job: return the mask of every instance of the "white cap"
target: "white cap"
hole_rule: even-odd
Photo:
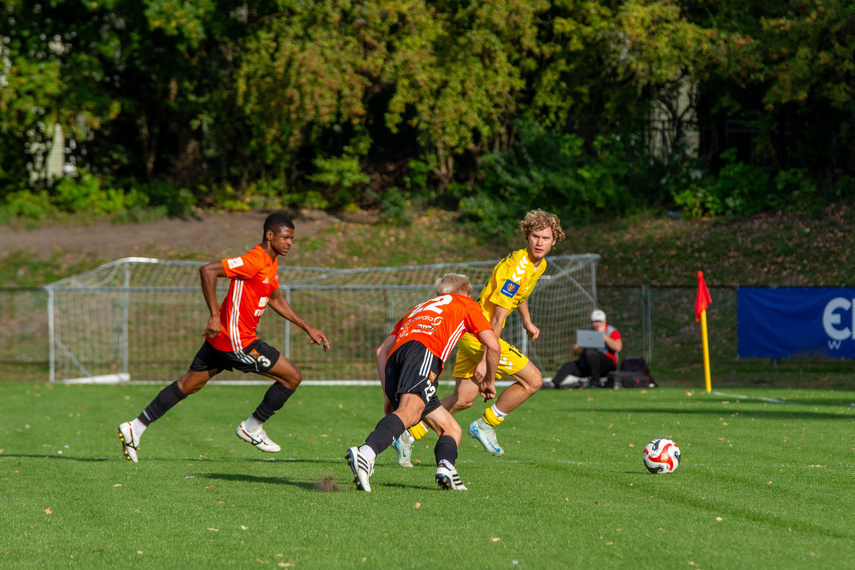
[[[606,315],[603,310],[598,309],[591,312],[591,322],[606,322]]]

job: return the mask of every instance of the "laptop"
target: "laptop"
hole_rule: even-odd
[[[605,349],[605,343],[602,331],[586,330],[577,330],[576,333],[577,344],[580,348],[601,349]]]

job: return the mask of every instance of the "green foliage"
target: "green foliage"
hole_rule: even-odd
[[[736,162],[736,150],[732,149],[722,154],[726,164],[715,178],[692,181],[685,186],[674,190],[674,200],[691,218],[707,215],[747,216],[764,210],[770,206],[780,208],[784,205],[780,195],[773,193],[769,174],[757,166]]]
[[[48,195],[47,191],[34,192],[26,190],[9,193],[6,197],[6,203],[2,209],[4,217],[7,221],[12,218],[20,218],[36,220],[41,220],[56,211]]]
[[[408,171],[404,178],[406,188],[411,194],[425,196],[428,192],[428,185],[431,168],[425,161],[416,159],[408,162]]]
[[[413,220],[412,213],[412,203],[408,198],[408,194],[399,190],[397,187],[391,187],[386,191],[382,197],[380,217],[382,221],[400,227],[406,227],[411,225]]]
[[[59,213],[82,214],[92,217],[116,214],[130,214],[130,219],[145,217],[142,212],[148,208],[149,196],[134,187],[127,191],[115,188],[102,188],[100,178],[84,172],[76,177],[60,177],[50,190],[13,192],[7,195],[2,210],[2,217],[7,223],[13,219],[41,221],[51,215]]]
[[[361,187],[371,181],[370,177],[361,171],[359,156],[346,154],[341,156],[328,158],[316,157],[313,161],[316,172],[307,178],[320,185],[326,186],[333,190],[330,203],[335,207],[346,206],[355,202],[361,194]]]
[[[477,194],[462,199],[460,205],[461,218],[485,235],[506,232],[529,210],[539,208],[556,213],[564,220],[589,220],[605,217],[610,218],[633,211],[642,203],[635,192],[637,179],[643,179],[649,158],[631,141],[625,144],[620,136],[598,136],[588,148],[581,137],[552,130],[545,131],[532,122],[524,122],[519,125],[517,141],[507,153],[495,152],[484,157],[482,172],[484,179]]]
[[[513,218],[529,203],[542,203],[581,219],[663,203],[670,195],[689,212],[738,215],[797,202],[817,205],[840,192],[831,187],[840,176],[855,176],[855,44],[855,6],[844,0],[810,0],[805,3],[680,2],[556,0],[498,0],[494,2],[405,2],[386,0],[315,2],[263,0],[248,7],[215,0],[110,0],[103,2],[56,0],[36,4],[7,1],[0,29],[0,198],[25,190],[37,193],[49,182],[37,178],[56,125],[62,127],[74,165],[101,181],[77,180],[59,188],[57,207],[64,210],[93,206],[97,212],[142,211],[146,206],[124,203],[119,188],[142,188],[154,205],[184,216],[196,201],[227,209],[244,209],[274,203],[303,201],[348,209],[360,203],[370,172],[410,172],[382,183],[446,207],[465,197],[465,215],[475,218],[486,200],[498,200]],[[688,133],[701,132],[702,155],[718,164],[715,129],[730,117],[754,124],[753,149],[770,166],[770,190],[759,192],[761,174],[726,164],[722,182],[692,175],[698,168],[686,144]],[[529,134],[518,123],[520,116],[545,133],[543,153],[527,139],[528,157],[518,142]],[[651,130],[661,130],[659,157],[641,149]],[[268,194],[257,188],[284,180],[289,195]],[[733,176],[750,175],[748,190],[733,187]],[[380,148],[385,135],[407,150]],[[181,188],[176,197],[149,185]],[[559,134],[578,137],[578,141],[559,142]]]
[[[143,206],[139,201],[147,202],[147,197],[135,191],[132,195],[126,196],[122,189],[106,188],[101,188],[101,179],[85,172],[74,177],[67,176],[58,180],[53,189],[52,201],[61,211],[70,212],[85,212],[95,215],[111,214],[122,211],[128,207]],[[138,200],[136,204],[128,203],[132,200]]]
[[[169,216],[185,218],[189,216],[196,204],[196,200],[193,194],[190,190],[185,188],[177,189],[166,183],[155,183],[148,187],[148,196],[150,197],[152,205],[165,207]]]

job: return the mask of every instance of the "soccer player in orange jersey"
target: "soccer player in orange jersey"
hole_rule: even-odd
[[[497,377],[511,376],[515,382],[502,391],[493,405],[485,409],[483,416],[470,424],[468,432],[482,444],[486,451],[498,456],[504,455],[504,449],[498,444],[495,429],[506,416],[539,390],[542,384],[542,373],[521,351],[500,338],[506,319],[513,310],[517,310],[527,335],[534,341],[540,336],[540,329],[531,321],[527,300],[547,266],[546,257],[556,243],[565,237],[557,216],[538,209],[528,212],[519,225],[526,238],[526,247],[510,254],[495,266],[490,279],[481,292],[478,302],[500,341],[502,347]],[[472,406],[479,392],[478,387],[485,375],[484,351],[478,339],[466,333],[459,341],[454,373],[456,384],[454,392],[442,400],[442,405],[453,414]],[[414,441],[423,436],[427,430],[423,422],[413,426],[394,444],[401,466],[412,467],[410,457]]]
[[[371,492],[370,477],[373,473],[375,457],[401,436],[405,429],[423,419],[439,436],[435,449],[437,468],[435,479],[442,489],[466,490],[454,466],[462,433],[460,426],[442,405],[436,395],[436,386],[445,361],[459,339],[466,332],[477,336],[485,348],[486,375],[477,387],[487,400],[496,395],[494,381],[501,345],[478,304],[470,298],[472,287],[467,276],[448,273],[435,283],[436,297],[416,306],[399,322],[377,351],[378,370],[385,395],[385,408],[388,413],[378,424],[362,446],[348,448],[345,457],[349,463],[358,489]]]
[[[278,257],[288,254],[294,239],[294,223],[283,214],[275,213],[267,217],[264,224],[262,242],[243,256],[208,263],[200,268],[202,291],[211,315],[204,331],[205,341],[184,376],[162,390],[137,418],[121,424],[118,429],[125,459],[137,463],[137,452],[141,436],[148,426],[187,396],[200,390],[210,379],[223,370],[235,369],[267,376],[275,381],[267,391],[259,407],[235,429],[238,437],[265,452],[279,452],[281,447],[270,440],[262,425],[285,404],[303,379],[299,368],[273,348],[259,339],[256,332],[259,320],[267,306],[305,331],[312,342],[329,351],[330,345],[323,331],[310,326],[297,315],[279,292],[278,271]],[[221,306],[217,302],[216,285],[218,277],[226,277],[231,280],[228,292]]]

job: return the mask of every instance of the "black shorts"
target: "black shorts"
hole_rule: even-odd
[[[424,417],[442,405],[436,395],[436,388],[438,381],[438,377],[442,369],[442,361],[418,341],[409,341],[399,348],[388,358],[385,369],[385,392],[392,404],[393,409],[397,409],[400,403],[400,395],[407,393],[419,393],[425,404]]]
[[[231,370],[235,369],[243,372],[263,374],[270,370],[277,362],[280,356],[280,351],[257,339],[240,351],[236,352],[228,351],[221,351],[212,346],[209,342],[205,341],[197,353],[189,369],[195,371],[206,371],[214,369],[225,370]]]

